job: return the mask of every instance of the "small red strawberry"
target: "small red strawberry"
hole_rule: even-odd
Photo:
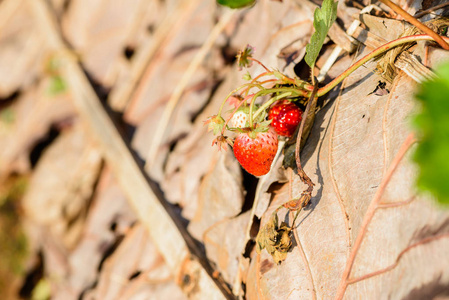
[[[271,125],[275,130],[277,134],[282,136],[291,137],[295,131],[296,128],[301,121],[302,117],[302,110],[293,103],[287,100],[281,100],[277,102],[272,106],[269,112],[268,117],[269,120],[272,120]]]
[[[268,173],[277,151],[278,147],[278,141],[277,136],[274,130],[271,128],[265,132],[257,132],[257,129],[247,133],[239,133],[234,142],[234,154],[241,165],[246,171],[255,176],[261,176]]]

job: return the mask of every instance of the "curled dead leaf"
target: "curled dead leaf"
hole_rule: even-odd
[[[307,192],[303,192],[299,198],[291,200],[283,204],[282,206],[286,208],[290,211],[292,212],[301,210],[303,208],[308,204],[311,198],[311,194]]]
[[[273,257],[274,261],[278,264],[286,259],[287,254],[292,244],[291,238],[291,234],[292,228],[288,226],[288,224],[283,221],[278,228],[278,216],[274,212],[272,216],[266,225],[262,227],[258,234],[256,239],[257,247],[257,252],[259,253],[265,248],[269,254]]]

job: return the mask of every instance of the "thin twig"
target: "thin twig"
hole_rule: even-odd
[[[416,18],[419,18],[425,15],[447,6],[449,6],[449,2],[447,2],[435,6],[423,11],[419,12],[413,16]]]
[[[334,79],[325,86],[319,89],[317,93],[318,97],[322,96],[327,93],[336,86],[344,79],[364,64],[374,58],[395,47],[409,43],[413,43],[418,41],[427,40],[435,40],[434,38],[428,35],[424,34],[425,35],[415,35],[402,37],[387,43],[377,48],[356,62]],[[442,37],[444,40],[449,41],[449,37]]]
[[[248,59],[253,61],[255,62],[264,68],[266,72],[271,72],[263,63],[256,59],[252,57],[248,57]]]
[[[296,221],[300,213],[302,208],[301,206],[301,209],[298,210],[295,215],[293,219],[292,226],[290,227],[294,228],[295,226]]]
[[[308,189],[305,192],[310,195],[313,189],[313,183],[309,177],[305,173],[301,165],[300,156],[300,150],[301,140],[304,128],[306,122],[309,117],[310,111],[310,107],[312,106],[312,102],[317,100],[315,99],[318,89],[318,81],[314,80],[315,84],[314,88],[310,97],[305,111],[303,115],[304,116],[301,121],[299,129],[297,135],[295,150],[295,157],[297,169],[297,172],[303,182],[308,185]]]
[[[433,38],[443,49],[448,50],[449,50],[449,44],[441,38],[438,34],[428,27],[409,14],[399,6],[389,0],[381,0],[379,1],[383,3],[389,7],[394,11],[400,15],[407,21],[419,29],[424,33],[427,34]]]

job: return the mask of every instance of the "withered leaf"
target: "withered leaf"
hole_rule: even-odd
[[[275,262],[278,264],[286,259],[287,255],[287,252],[284,252],[276,251],[272,253],[270,253],[272,256]]]
[[[308,138],[314,123],[315,119],[317,104],[318,98],[314,97],[311,101],[310,105],[310,109],[305,121],[304,127],[302,132],[300,149],[303,149]],[[284,153],[284,157],[283,164],[284,168],[289,168],[296,169],[296,164],[295,153],[296,143],[293,141],[296,141],[296,134],[289,140],[293,143],[288,143],[285,148]]]
[[[287,225],[289,224],[282,222],[280,227],[278,227],[278,217],[276,213],[274,213],[270,219],[267,224],[265,224],[259,232],[256,239],[257,245],[257,252],[259,253],[265,248],[269,254],[273,257],[274,261],[278,264],[286,259],[287,253],[292,245],[291,236],[290,236],[292,228]]]
[[[277,234],[276,230],[278,222],[278,218],[276,214],[273,214],[273,215],[266,225],[261,228],[256,238],[257,248],[257,252],[260,253],[263,249],[267,247],[271,247],[271,245],[270,241],[275,239],[275,238]],[[266,250],[270,252],[268,249]]]
[[[289,227],[287,223],[283,222],[282,222],[281,226],[278,231],[279,237],[279,238],[277,245],[276,244],[278,251],[284,252],[286,253],[290,248],[292,244],[291,238],[290,234],[292,229]]]

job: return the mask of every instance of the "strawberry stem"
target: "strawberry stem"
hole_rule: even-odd
[[[424,33],[432,37],[443,49],[448,50],[449,50],[449,46],[447,42],[442,39],[439,35],[430,28],[424,24],[419,21],[414,17],[409,14],[399,6],[389,0],[380,0],[380,2],[381,2],[388,6],[393,10],[400,15],[407,21],[419,29]]]
[[[284,83],[283,82],[277,79],[270,79],[260,82],[254,83],[254,85],[253,86],[249,86],[242,91],[241,94],[243,94],[247,95],[251,89],[251,88],[255,87],[259,87],[260,90],[266,89],[263,85],[268,83],[272,83],[272,85],[280,84]]]
[[[314,91],[314,86],[298,78],[292,79],[277,71],[271,71],[255,58],[249,58],[253,61],[261,65],[266,71],[253,79],[248,83],[244,84],[231,92],[228,95],[224,100],[219,109],[218,116],[221,116],[222,111],[227,100],[234,94],[243,89],[240,93],[247,95],[252,88],[259,88],[259,91],[253,95],[250,103],[249,124],[251,128],[254,126],[254,119],[258,116],[281,96],[276,96],[266,102],[253,114],[255,101],[258,97],[272,93],[281,92],[283,97],[292,96],[297,96],[310,97]],[[383,45],[374,50],[359,60],[325,86],[320,88],[316,93],[317,97],[323,96],[335,87],[347,77],[361,66],[372,59],[390,50],[395,47],[405,44],[426,40],[431,41],[436,40],[431,35],[414,35],[399,38]],[[274,85],[279,84],[292,84],[294,87],[265,88],[264,85],[270,83]],[[266,76],[275,76],[280,79],[268,79],[261,82],[257,80]],[[449,41],[449,37],[439,36],[447,42]],[[246,101],[243,101],[238,107],[240,107],[244,102],[246,106]]]
[[[256,93],[252,98],[250,105],[249,120],[249,124],[250,128],[253,128],[253,121],[254,119],[253,112],[255,101],[258,97],[269,94],[279,92],[290,92],[294,97],[293,93],[297,96],[304,96],[305,92],[296,88],[290,87],[280,87],[278,88],[274,88],[261,90]],[[254,116],[259,115],[262,111],[260,107],[259,109],[256,113],[258,114]]]
[[[261,84],[257,83],[247,83],[245,84],[244,84],[230,92],[227,96],[223,101],[219,109],[217,116],[221,116],[222,111],[226,102],[229,98],[240,90],[246,87],[248,87],[248,90],[254,87],[258,87],[261,89],[265,89]]]
[[[259,115],[265,110],[272,104],[278,100],[288,97],[292,95],[292,94],[291,90],[290,92],[286,92],[277,96],[273,97],[269,100],[264,103],[254,114],[253,119],[256,119],[258,115]]]
[[[257,63],[263,67],[267,72],[271,72],[265,65],[258,60],[252,57],[248,57],[248,59],[253,61]]]
[[[268,76],[273,75],[273,72],[269,71],[262,73],[257,76],[254,78],[253,78],[251,82],[257,81],[259,79],[265,76]]]
[[[408,36],[397,39],[383,45],[374,50],[370,53],[365,56],[355,63],[345,71],[338,76],[328,84],[318,90],[317,95],[318,97],[322,96],[327,93],[353,72],[365,63],[391,49],[400,45],[414,42],[424,40],[434,40],[432,36],[426,35],[414,35],[412,36]],[[441,36],[444,40],[449,41],[449,38]],[[309,92],[308,95],[312,95]]]

